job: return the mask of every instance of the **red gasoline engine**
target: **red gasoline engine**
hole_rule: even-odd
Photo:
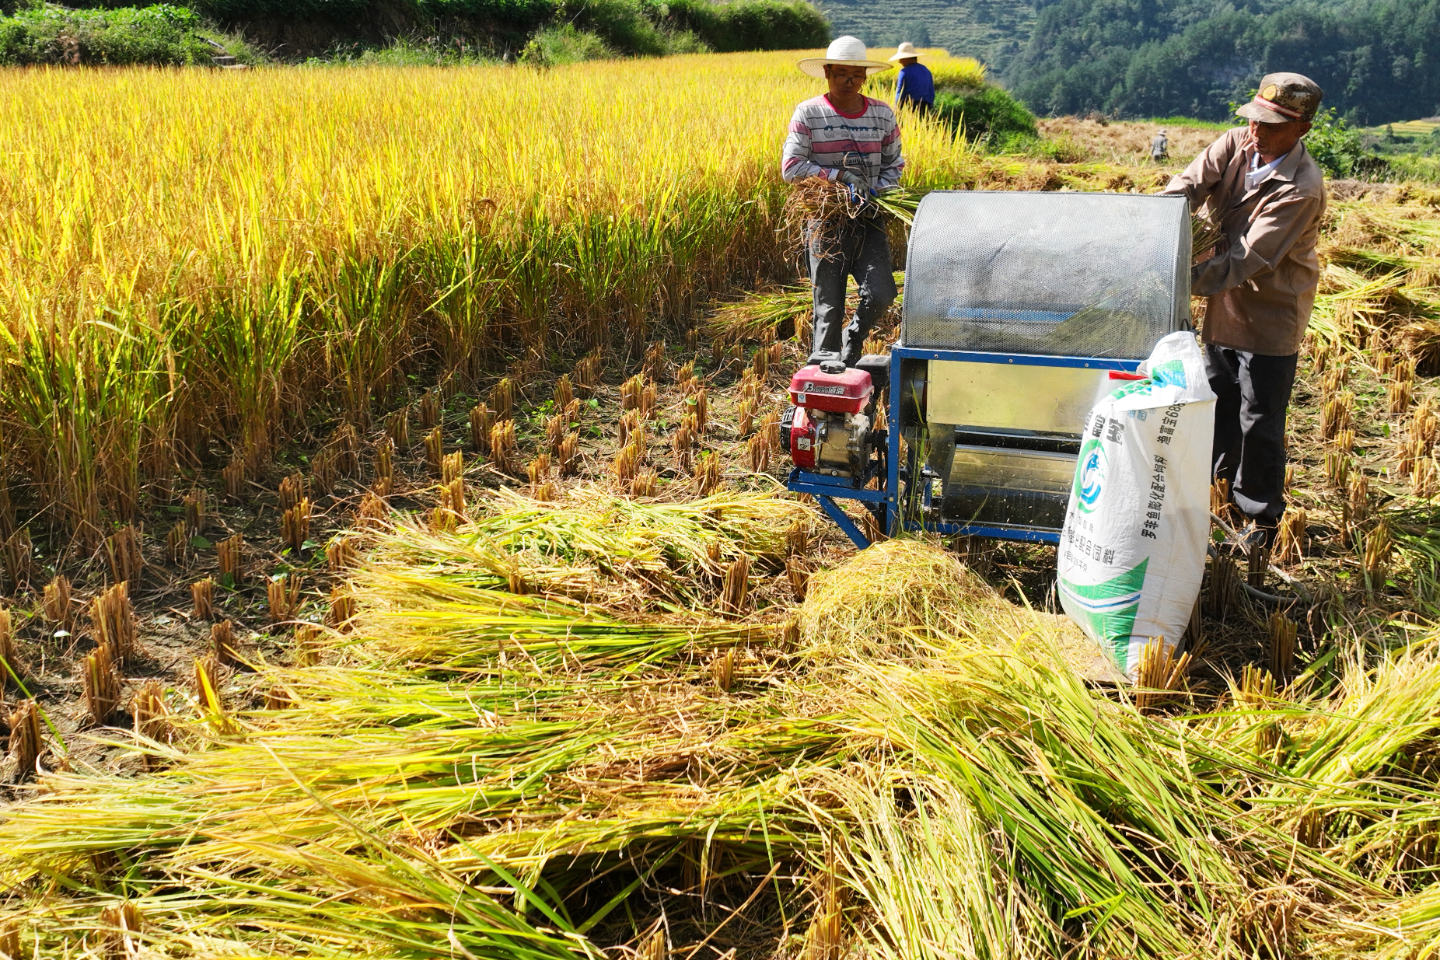
[[[848,368],[840,361],[827,361],[821,364],[806,366],[794,374],[789,390],[793,405],[786,408],[781,421],[781,435],[796,466],[807,471],[839,477],[856,477],[862,474],[870,458],[874,409],[874,386],[871,373],[861,368]]]

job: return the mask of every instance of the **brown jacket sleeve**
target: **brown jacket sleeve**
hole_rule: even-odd
[[[1261,206],[1243,234],[1222,254],[1193,267],[1191,288],[1194,295],[1209,296],[1238,287],[1259,273],[1275,270],[1291,249],[1317,220],[1323,209],[1323,200],[1295,193]]]

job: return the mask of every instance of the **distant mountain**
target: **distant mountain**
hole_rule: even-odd
[[[1028,0],[863,0],[815,0],[831,22],[833,36],[855,35],[871,46],[892,46],[907,40],[921,47],[941,46],[954,55],[975,57],[994,69],[1001,68],[1018,53],[1029,38],[1035,17],[1034,7]]]
[[[1291,71],[1307,74],[1326,90],[1325,104],[1358,124],[1372,124],[1440,112],[1440,0],[1244,0],[1239,4],[1209,0],[1040,0],[1036,23],[1023,51],[1005,64],[1004,80],[1036,112],[1063,114],[1094,110],[1126,117],[1179,115],[1218,119],[1228,116],[1228,101],[1246,100],[1266,72]]]
[[[878,47],[906,39],[945,47],[954,54],[975,56],[990,66],[990,73],[1041,115],[1099,112],[1120,117],[1185,115],[1218,120],[1228,115],[1228,101],[1246,99],[1265,73],[1286,70],[1308,74],[1326,90],[1325,104],[1362,126],[1440,112],[1440,0],[964,0],[817,0],[831,22],[833,34],[851,33]]]

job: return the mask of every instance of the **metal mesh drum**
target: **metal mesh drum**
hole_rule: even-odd
[[[909,347],[1013,353],[1131,359],[1146,357],[1159,338],[1189,325],[1189,272],[1191,241],[1187,201],[1181,197],[1101,194],[940,191],[925,196],[918,209],[910,235],[902,320],[902,341]]]

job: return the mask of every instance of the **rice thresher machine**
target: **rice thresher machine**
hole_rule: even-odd
[[[873,516],[878,529],[888,535],[902,529],[1058,544],[1089,410],[1135,370],[1163,335],[1190,327],[1189,296],[1191,237],[1188,203],[1183,197],[1108,194],[945,191],[928,194],[920,204],[910,231],[900,339],[886,355],[868,355],[850,369],[837,362],[804,367],[794,375],[780,431],[794,465],[788,488],[810,494],[860,548],[869,538],[837,501],[855,501]]]

